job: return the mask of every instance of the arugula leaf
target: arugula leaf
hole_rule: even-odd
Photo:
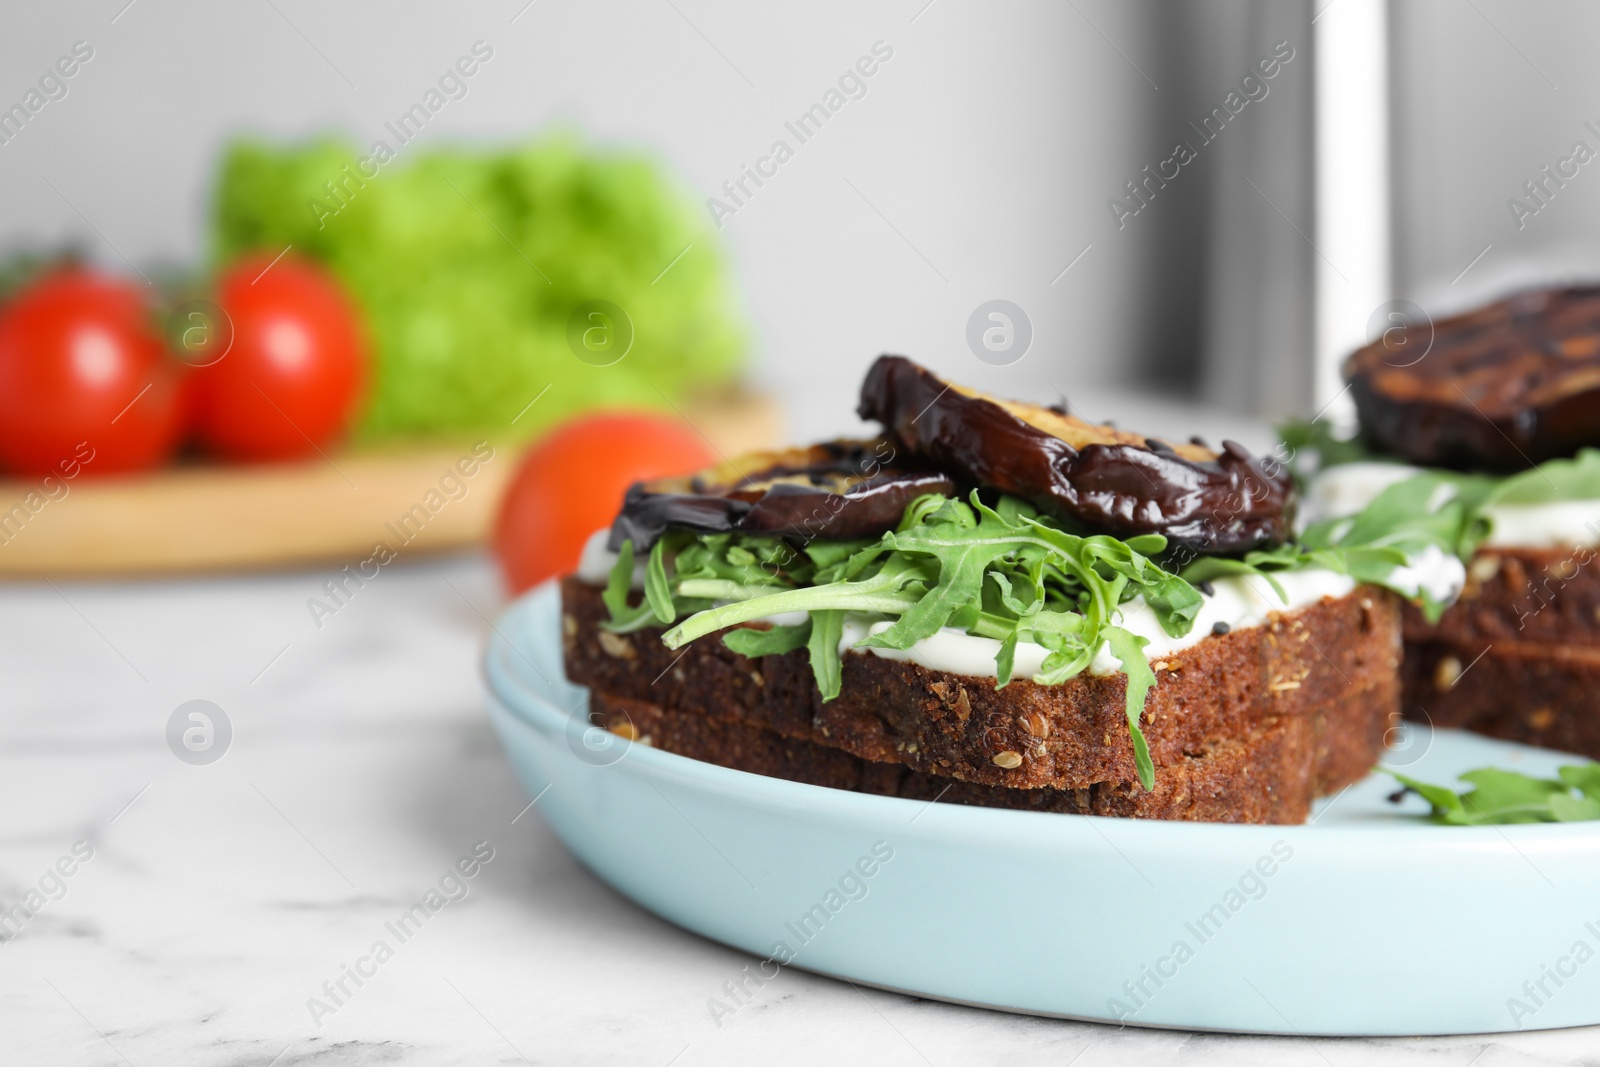
[[[824,702],[834,700],[841,691],[842,665],[839,647],[842,635],[845,612],[840,610],[812,612],[812,622],[807,647],[813,673]]]
[[[1504,478],[1492,487],[1483,500],[1483,504],[1539,504],[1559,501],[1600,499],[1600,450],[1584,447],[1573,458],[1549,460],[1529,470]]]
[[[928,494],[914,500],[906,509],[896,530],[902,532],[912,529],[929,520],[931,516],[942,511],[952,502],[952,498],[948,498],[938,494]],[[1029,506],[1019,501],[1017,503],[1031,512]]]
[[[1316,522],[1301,532],[1297,544],[1280,546],[1269,553],[1248,553],[1243,561],[1202,559],[1183,572],[1191,581],[1250,568],[1269,577],[1272,570],[1321,565],[1350,575],[1358,581],[1384,586],[1417,603],[1432,622],[1446,609],[1454,589],[1432,590],[1424,584],[1427,573],[1439,574],[1438,565],[1448,562],[1464,581],[1464,570],[1457,560],[1468,558],[1488,531],[1476,508],[1492,483],[1480,476],[1424,471],[1385,488],[1359,514]]]
[[[1312,422],[1292,420],[1281,425],[1278,431],[1280,439],[1290,448],[1297,476],[1308,472],[1303,469],[1309,465],[1299,461],[1308,453],[1314,455],[1316,469],[1357,462],[1404,462],[1397,457],[1371,452],[1358,436],[1349,439],[1337,437],[1329,423],[1319,420]]]
[[[1460,823],[1465,821],[1465,811],[1460,795],[1451,788],[1424,783],[1393,771],[1388,771],[1404,788],[1390,800],[1397,803],[1407,790],[1416,793],[1431,804],[1432,814],[1436,821],[1446,823]]]
[[[1393,771],[1386,771],[1405,787],[1394,799],[1408,791],[1417,793],[1430,803],[1433,821],[1447,825],[1479,825],[1600,820],[1600,762],[1560,767],[1557,779],[1543,779],[1497,768],[1481,768],[1458,775],[1474,788],[1461,794],[1448,787],[1424,783]]]
[[[610,620],[601,624],[603,628],[612,632],[627,633],[644,628],[655,615],[649,601],[643,600],[638,606],[629,606],[628,602],[632,588],[634,573],[634,553],[632,540],[625,540],[609,575],[607,587],[602,593],[602,600],[610,614]]]
[[[1195,584],[1212,581],[1216,578],[1238,576],[1259,577],[1267,583],[1283,603],[1289,602],[1287,592],[1273,575],[1274,571],[1293,569],[1301,564],[1305,554],[1293,545],[1286,545],[1274,550],[1261,550],[1249,552],[1242,558],[1202,557],[1184,568],[1181,574],[1189,582]]]
[[[1566,822],[1600,820],[1600,802],[1588,797],[1573,797],[1569,794],[1554,794],[1549,799],[1550,809],[1557,821]]]
[[[980,602],[984,574],[999,557],[1013,553],[1023,546],[1014,527],[999,514],[978,504],[974,493],[973,502],[980,512],[976,515],[959,501],[950,501],[954,506],[929,515],[932,521],[948,515],[946,521],[932,522],[886,536],[895,551],[932,557],[938,567],[937,579],[930,591],[903,613],[891,627],[860,642],[858,646],[903,650],[941,630],[958,611]]]
[[[1569,459],[1553,459],[1508,477],[1425,469],[1388,487],[1356,515],[1317,522],[1303,531],[1298,540],[1308,548],[1338,548],[1343,555],[1350,574],[1362,581],[1384,585],[1419,603],[1428,619],[1435,622],[1448,604],[1421,587],[1413,562],[1437,560],[1432,551],[1451,553],[1466,563],[1491,532],[1490,508],[1499,505],[1525,505],[1577,500],[1600,500],[1600,449],[1585,448]],[[1317,470],[1352,462],[1404,463],[1397,457],[1369,452],[1359,440],[1338,440],[1324,424],[1292,423],[1280,428],[1280,436],[1296,457],[1295,472],[1299,481]],[[1217,562],[1201,561],[1213,569],[1187,573],[1194,581],[1219,571]],[[1399,550],[1407,559],[1396,563],[1391,553],[1374,554],[1370,549]]]
[[[1022,632],[1020,626],[1012,629],[1001,641],[1001,645],[996,657],[996,689],[1004,688],[1011,680],[1014,670],[1016,648]]]
[[[1497,768],[1483,768],[1462,773],[1458,778],[1474,786],[1473,790],[1462,795],[1462,807],[1469,813],[1487,820],[1516,822],[1539,821],[1538,814],[1547,808],[1552,797],[1570,792],[1560,780],[1544,780]]]
[[[1100,644],[1099,639],[1091,642],[1090,633],[1093,623],[1083,615],[1073,612],[1050,611],[1041,613],[1029,621],[1026,632],[1032,641],[1047,649],[1049,653],[1041,665],[1041,671],[1032,678],[1036,684],[1058,684],[1081,673],[1091,664]]]
[[[1143,580],[1140,595],[1156,615],[1164,630],[1169,636],[1178,637],[1186,634],[1192,629],[1194,621],[1204,603],[1203,597],[1190,581],[1160,569],[1147,559],[1141,561],[1145,568],[1140,573]]]
[[[652,549],[646,568],[645,590],[646,598],[656,618],[663,624],[670,624],[677,615],[672,602],[672,593],[665,571],[665,551],[667,538],[658,538]]]
[[[1358,581],[1385,585],[1392,569],[1407,562],[1406,554],[1397,548],[1369,546],[1342,546],[1309,549],[1301,545],[1286,543],[1273,549],[1250,551],[1242,558],[1204,557],[1184,568],[1181,575],[1192,583],[1234,576],[1256,577],[1265,581],[1285,604],[1289,601],[1287,593],[1274,574],[1315,567],[1351,575]]]
[[[632,584],[634,564],[634,549],[632,540],[628,539],[623,541],[608,578],[608,583],[602,594],[602,601],[615,619],[627,610]]]
[[[1570,788],[1578,790],[1590,799],[1600,801],[1600,763],[1589,763],[1587,764],[1562,766],[1558,771],[1559,778]]]
[[[991,570],[986,574],[995,583],[1001,605],[1019,618],[1025,618],[1037,613],[1044,604],[1044,600],[1031,597],[1034,589],[1023,587],[1024,594],[1030,597],[1029,603],[1019,599],[1010,579],[1003,571]]]
[[[1143,651],[1149,641],[1119,627],[1108,627],[1105,631],[1108,646],[1121,665],[1127,676],[1126,713],[1129,731],[1135,751],[1136,767],[1141,785],[1148,791],[1154,788],[1153,763],[1139,723],[1149,690],[1156,682],[1155,674]]]
[[[725,634],[722,639],[725,646],[738,654],[753,658],[769,655],[783,654],[806,646],[813,628],[813,621],[809,616],[805,622],[791,626],[774,626],[768,629],[744,627],[734,629]]]
[[[732,533],[695,535],[673,530],[663,537],[674,556],[674,583],[679,593],[710,599],[745,599],[760,592],[811,583],[815,569],[808,559],[779,539],[767,537],[758,538]]]
[[[1473,476],[1423,471],[1384,489],[1358,515],[1316,523],[1302,534],[1300,542],[1310,548],[1329,547],[1345,544],[1365,546],[1435,544],[1454,553],[1468,530],[1473,504],[1481,498],[1487,483]]]
[[[877,544],[877,542],[860,540],[826,541],[815,540],[805,545],[805,552],[817,569],[822,570],[842,564],[863,549]]]
[[[740,623],[796,611],[846,610],[867,613],[901,614],[915,604],[922,594],[915,586],[928,578],[927,570],[916,561],[902,557],[891,557],[876,574],[858,581],[838,581],[827,585],[804,587],[768,593],[695,613],[664,634],[663,642],[674,649],[722,628]]]

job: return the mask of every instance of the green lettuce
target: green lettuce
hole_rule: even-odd
[[[249,140],[235,142],[222,157],[212,209],[211,250],[219,265],[248,250],[275,255],[286,247],[326,264],[343,282],[365,314],[377,364],[358,431],[366,437],[484,431],[513,437],[532,433],[570,414],[598,406],[669,408],[695,389],[715,390],[734,381],[747,342],[725,255],[703,210],[665,177],[660,166],[641,155],[588,151],[573,138],[558,136],[504,149],[398,147],[396,157],[363,182],[357,150],[335,139],[288,147]],[[580,362],[567,345],[568,320],[579,304],[606,299],[625,309],[635,333],[631,350],[612,366]]]

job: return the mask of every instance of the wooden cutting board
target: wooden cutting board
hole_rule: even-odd
[[[484,542],[524,446],[465,440],[405,444],[341,452],[313,462],[248,466],[182,466],[147,474],[43,483],[37,480],[0,480],[0,577],[144,575],[283,567],[319,563],[360,565],[382,544],[399,557],[469,547]],[[782,435],[777,403],[767,396],[745,395],[691,406],[685,413],[691,423],[725,455],[777,445]]]

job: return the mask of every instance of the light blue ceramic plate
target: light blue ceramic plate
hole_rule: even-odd
[[[1164,823],[985,809],[854,794],[733,771],[623,741],[587,725],[585,691],[566,683],[561,668],[558,591],[545,585],[515,603],[501,620],[486,663],[492,721],[537,809],[582,862],[621,892],[663,918],[755,956],[750,975],[773,975],[782,963],[866,984],[997,1009],[1160,1027],[1320,1035],[1448,1034],[1575,1026],[1600,1020],[1600,823],[1466,828],[1432,827],[1407,814],[1424,809],[1414,796],[1400,809],[1386,800],[1395,783],[1380,773],[1321,805],[1310,825],[1286,827]],[[1570,757],[1445,731],[1412,734],[1393,760],[1424,780],[1450,782],[1458,771],[1489,764],[1546,774]]]

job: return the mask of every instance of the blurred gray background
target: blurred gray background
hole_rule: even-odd
[[[1210,0],[1201,3],[924,0],[748,5],[725,0],[496,0],[482,3],[112,0],[83,4],[8,2],[0,12],[0,102],[10,103],[78,39],[94,47],[94,59],[0,153],[0,241],[41,244],[82,237],[108,265],[201,256],[207,194],[220,141],[239,129],[291,139],[333,129],[367,144],[478,38],[495,48],[495,58],[421,135],[429,141],[516,137],[565,121],[598,141],[648,147],[667,160],[696,198],[714,195],[880,39],[895,50],[861,100],[851,102],[722,229],[736,258],[756,332],[756,376],[788,399],[800,429],[832,428],[840,401],[874,353],[897,350],[999,391],[1042,399],[1112,386],[1148,388],[1270,417],[1311,408],[1313,22],[1339,1]],[[1599,71],[1590,59],[1600,6],[1571,2],[1405,0],[1391,7],[1394,293],[1442,309],[1530,280],[1595,272],[1600,166],[1586,167],[1519,229],[1505,202],[1583,138],[1600,151]],[[1119,226],[1106,202],[1170,152],[1283,39],[1296,57],[1148,206]],[[1016,365],[990,368],[967,351],[966,322],[974,307],[995,297],[1021,304],[1034,324],[1033,349]]]
[[[1600,275],[1600,166],[1588,164],[1552,194],[1536,216],[1519,221],[1506,204],[1512,197],[1539,208],[1522,189],[1525,182],[1540,180],[1543,166],[1555,167],[1579,139],[1600,154],[1600,135],[1585,129],[1585,121],[1600,129],[1600,67],[1594,63],[1592,45],[1600,31],[1600,5],[1569,0],[1533,4],[1478,0],[1465,4],[1410,0],[1392,5],[1392,44],[1395,278],[1399,292],[1438,312],[1477,302],[1512,286]],[[1480,253],[1483,258],[1461,275]]]

